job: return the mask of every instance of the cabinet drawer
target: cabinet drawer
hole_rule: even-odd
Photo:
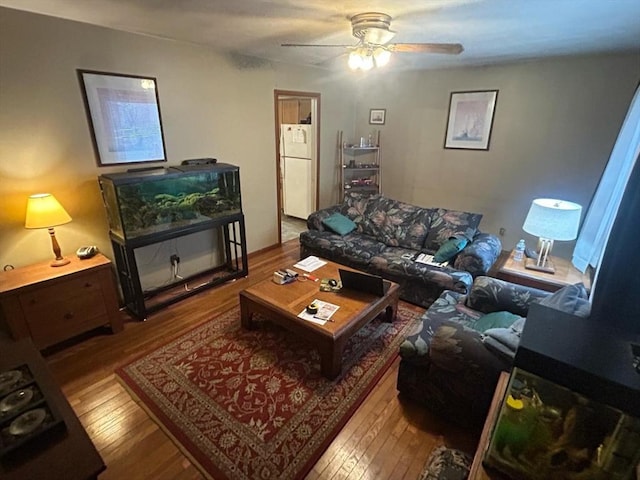
[[[101,292],[90,291],[80,296],[57,302],[45,302],[37,308],[33,307],[25,318],[34,342],[41,348],[57,343],[98,326],[108,323],[108,318]]]
[[[78,275],[63,282],[30,290],[19,295],[19,300],[25,315],[29,316],[32,310],[38,310],[54,303],[63,302],[68,300],[86,295],[93,292],[101,292],[101,289],[99,277],[95,274],[87,273],[88,274]]]
[[[40,348],[51,345],[106,323],[109,321],[100,285],[96,276],[89,274],[79,276],[61,284],[40,288],[20,295],[19,300],[31,335],[36,345]]]

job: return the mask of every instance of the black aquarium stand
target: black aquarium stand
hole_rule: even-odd
[[[205,290],[234,279],[246,277],[248,273],[248,265],[246,245],[246,234],[243,214],[237,214],[232,216],[219,219],[205,224],[201,223],[188,229],[176,230],[137,240],[125,241],[116,235],[110,234],[119,281],[122,289],[125,306],[130,313],[140,320],[145,320],[148,314]],[[199,272],[195,277],[199,278],[208,277],[207,281],[189,290],[178,288],[187,283],[192,277],[149,291],[143,291],[135,255],[135,249],[204,230],[212,230],[212,234],[217,234],[221,237],[224,260],[222,265]],[[171,294],[161,295],[171,290]]]

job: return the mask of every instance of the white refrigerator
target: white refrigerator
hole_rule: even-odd
[[[305,219],[313,212],[315,191],[313,170],[315,151],[315,143],[313,125],[281,124],[280,145],[283,205],[284,215]]]

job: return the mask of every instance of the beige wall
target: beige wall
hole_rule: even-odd
[[[357,122],[359,132],[369,132],[368,117],[370,108],[387,108],[386,124],[381,127],[383,164],[383,192],[389,196],[428,207],[439,206],[483,213],[482,230],[496,234],[504,227],[503,247],[510,250],[522,236],[532,247],[535,239],[521,230],[532,199],[539,197],[559,198],[578,202],[586,210],[611,150],[640,76],[640,52],[633,55],[578,57],[503,66],[369,76],[359,87]],[[452,150],[443,148],[451,91],[499,90],[489,151]],[[568,258],[575,242],[558,242],[553,252]]]
[[[44,191],[53,192],[73,218],[73,222],[55,228],[64,253],[71,256],[80,245],[94,244],[111,257],[107,223],[97,181],[98,175],[126,168],[97,167],[76,72],[77,68],[151,76],[157,78],[168,165],[179,164],[182,159],[213,156],[222,161],[240,166],[242,191],[249,252],[276,244],[278,236],[276,204],[276,164],[273,93],[275,88],[318,91],[322,96],[322,119],[328,126],[354,127],[355,98],[340,78],[319,80],[316,69],[292,67],[224,56],[203,47],[112,30],[8,9],[0,8],[0,267],[9,264],[19,266],[51,258],[51,246],[45,231],[24,230],[24,211],[28,194]],[[335,182],[331,177],[335,164],[335,132],[323,129],[321,143],[321,206],[329,205]],[[170,245],[161,260],[160,278],[166,277]]]

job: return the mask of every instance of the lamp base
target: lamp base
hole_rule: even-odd
[[[543,265],[538,265],[537,261],[531,258],[527,258],[525,262],[525,268],[528,269],[539,271],[547,273],[554,274],[555,270],[554,266],[551,260],[548,257]]]
[[[70,263],[70,260],[65,258],[60,258],[62,259],[57,259],[51,262],[50,266],[53,267],[58,267],[66,265]]]

